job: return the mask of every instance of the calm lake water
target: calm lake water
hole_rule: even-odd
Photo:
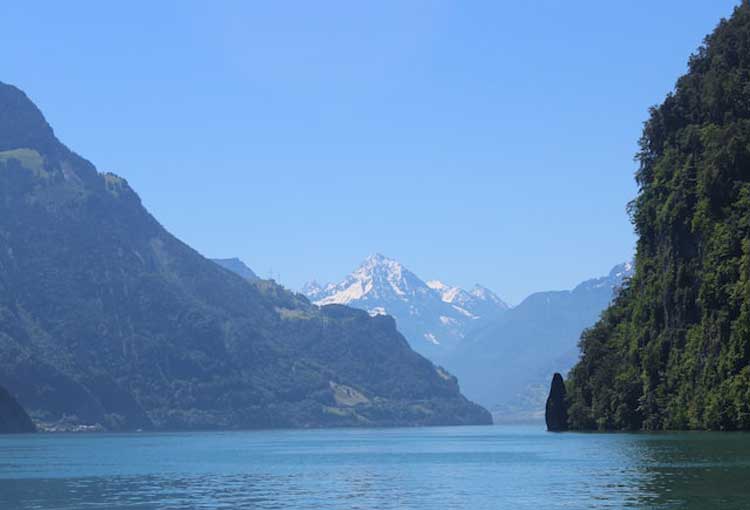
[[[664,434],[548,434],[540,427],[492,427],[362,430],[289,431],[0,436],[0,509],[271,509],[536,509],[637,508],[660,509],[750,509],[750,435],[698,433]]]

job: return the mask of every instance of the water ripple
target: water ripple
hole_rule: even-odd
[[[718,508],[730,510],[750,508],[750,436],[726,434],[613,435],[547,434],[535,427],[482,427],[396,430],[279,431],[222,433],[47,435],[0,438],[0,506],[3,510],[234,509],[467,509],[695,509]]]

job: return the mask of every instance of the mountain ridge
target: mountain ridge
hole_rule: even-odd
[[[568,290],[534,292],[514,307],[509,307],[494,294],[477,285],[469,291],[447,285],[439,280],[424,281],[393,259],[378,254],[368,257],[358,268],[339,284],[308,283],[303,291],[314,303],[321,304],[340,300],[374,315],[395,312],[397,327],[417,349],[430,359],[457,375],[463,391],[472,399],[492,410],[497,421],[540,419],[543,415],[548,379],[554,372],[567,373],[579,357],[578,342],[583,331],[594,324],[602,312],[633,273],[633,262],[618,263],[604,276],[584,280]],[[423,335],[439,330],[435,323],[447,315],[446,306],[467,325],[450,349],[441,349],[441,345],[419,346],[432,339]],[[422,317],[432,313],[432,320],[416,324],[410,313],[414,304]],[[399,287],[401,276],[411,283],[390,294],[390,301],[384,298],[394,286]],[[437,310],[425,305],[423,296],[429,296],[433,307],[440,300]],[[478,303],[467,305],[478,294],[484,298]],[[382,274],[375,276],[371,273],[381,268]],[[478,308],[486,302],[489,311]]]
[[[463,391],[470,397],[493,411],[497,420],[516,419],[519,415],[538,418],[543,408],[550,376],[555,372],[566,373],[578,359],[578,341],[582,332],[595,323],[601,313],[617,294],[621,286],[632,276],[632,263],[617,264],[606,276],[585,280],[570,290],[538,292],[532,294],[502,315],[481,325],[471,333],[444,365],[461,380]]]
[[[335,304],[345,304],[366,310],[372,314],[389,314],[395,317],[400,331],[405,335],[414,349],[438,361],[458,344],[476,320],[483,316],[504,312],[509,307],[496,295],[480,285],[469,291],[447,285],[437,280],[424,281],[396,260],[378,253],[368,257],[351,273],[337,284],[331,283],[322,286],[314,282],[304,285],[302,292],[317,305]]]
[[[256,273],[241,260],[236,257],[231,258],[215,258],[209,259],[224,268],[240,276],[249,281],[254,282],[261,280]]]
[[[0,381],[40,424],[66,422],[101,426],[110,430],[424,425],[489,423],[488,412],[461,396],[456,379],[412,351],[391,320],[344,307],[317,307],[270,281],[251,282],[218,266],[167,232],[146,209],[125,179],[110,173],[98,173],[94,166],[61,144],[37,107],[19,89],[0,82]],[[354,402],[341,396],[349,393],[364,397]]]

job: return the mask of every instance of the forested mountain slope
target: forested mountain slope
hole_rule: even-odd
[[[629,208],[639,239],[633,278],[599,322],[581,337],[582,359],[569,375],[570,425],[579,429],[750,429],[750,4],[745,0],[728,20],[723,20],[691,59],[688,70],[662,104],[652,109],[642,135],[637,175],[639,194]]]
[[[0,380],[38,422],[96,424],[111,429],[160,428],[316,427],[321,426],[448,424],[489,423],[489,413],[460,395],[457,380],[411,350],[389,317],[369,317],[367,313],[341,306],[319,308],[267,280],[253,283],[216,265],[168,233],[142,206],[139,198],[122,177],[98,173],[92,164],[61,145],[40,112],[20,90],[0,82]]]

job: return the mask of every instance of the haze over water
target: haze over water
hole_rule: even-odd
[[[213,509],[236,508],[273,509],[285,508],[318,509],[554,509],[561,508],[740,509],[750,508],[750,435],[711,433],[613,434],[549,434],[539,426],[513,427],[497,426],[453,428],[168,433],[7,436],[0,438],[0,509]]]

